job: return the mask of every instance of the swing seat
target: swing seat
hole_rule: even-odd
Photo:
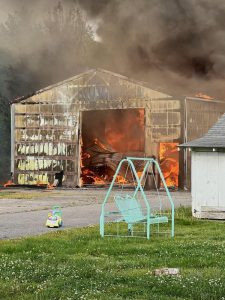
[[[143,215],[143,210],[140,204],[136,199],[135,197],[131,197],[131,196],[127,194],[122,196],[120,195],[116,195],[114,196],[114,200],[119,211],[122,216],[122,218],[126,223],[131,224],[139,223],[143,223],[147,222],[148,216],[144,214]],[[164,216],[150,215],[149,222],[149,224],[153,224],[166,223],[168,222],[168,217]],[[116,221],[121,221],[121,218]]]

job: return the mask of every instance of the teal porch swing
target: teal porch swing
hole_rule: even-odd
[[[148,158],[128,157],[121,160],[113,177],[113,179],[103,201],[101,210],[100,223],[100,234],[102,237],[106,236],[127,236],[132,237],[141,235],[136,235],[136,232],[140,233],[140,231],[135,231],[134,229],[137,224],[139,229],[142,224],[144,228],[142,232],[147,239],[150,239],[151,225],[157,224],[158,234],[159,232],[159,224],[167,224],[170,228],[169,232],[172,238],[174,235],[174,204],[170,193],[158,163],[154,158]],[[167,205],[167,211],[162,211],[162,200],[159,198],[158,209],[156,209],[149,200],[144,188],[149,173],[153,175],[158,198],[160,197],[154,174],[153,169],[153,164],[157,170],[166,193]],[[134,184],[131,191],[131,187],[125,190],[123,190],[124,183],[122,186],[122,190],[118,192],[118,186],[116,182],[117,177],[124,168],[125,164],[127,167],[125,177],[128,173],[129,168]],[[116,233],[110,234],[106,234],[106,225],[114,223],[118,224]],[[118,228],[121,223],[127,223],[127,234],[120,235]],[[143,167],[143,170],[139,176],[135,165],[142,163]],[[115,186],[116,191],[112,191]]]

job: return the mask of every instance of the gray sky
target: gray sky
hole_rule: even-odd
[[[0,1],[0,22],[4,22],[5,21],[7,16],[10,11],[12,11],[12,7],[10,2],[12,1],[9,0],[8,2],[1,0]]]

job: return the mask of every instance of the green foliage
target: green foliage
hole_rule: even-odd
[[[6,191],[2,190],[0,193],[0,199],[31,199],[36,198],[41,196],[41,193],[37,192],[32,192],[32,193],[12,191],[10,190],[11,191]]]
[[[163,237],[153,237],[149,242],[145,239],[119,238],[99,238],[98,226],[72,230],[58,231],[37,237],[11,241],[0,241],[0,299],[132,299],[223,299],[225,292],[225,277],[224,273],[225,261],[224,222],[215,221],[207,221],[192,219],[189,210],[181,208],[176,213],[176,234],[174,239]],[[152,276],[152,270],[162,267],[179,267],[181,272],[180,276]],[[182,222],[181,215],[186,221]]]
[[[36,15],[32,10],[32,6],[28,6],[26,10],[22,5],[14,14],[10,14],[7,20],[0,28],[0,41],[4,41],[0,47],[0,51],[7,51],[11,59],[11,64],[7,63],[3,72],[7,72],[6,85],[7,83],[9,97],[25,96],[39,89],[51,84],[67,78],[76,74],[85,68],[87,59],[88,53],[94,43],[91,29],[77,5],[71,3],[70,8],[60,2],[58,4],[50,6],[48,11]]]

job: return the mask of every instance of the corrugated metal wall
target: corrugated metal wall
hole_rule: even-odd
[[[63,169],[67,175],[67,183],[75,184],[73,176],[77,176],[78,168],[79,151],[78,134],[78,129],[79,111],[71,112],[70,106],[55,104],[40,104],[15,104],[15,116],[14,121],[15,127],[14,136],[15,140],[14,145],[14,176],[15,182],[22,184],[53,183],[55,173]]]

